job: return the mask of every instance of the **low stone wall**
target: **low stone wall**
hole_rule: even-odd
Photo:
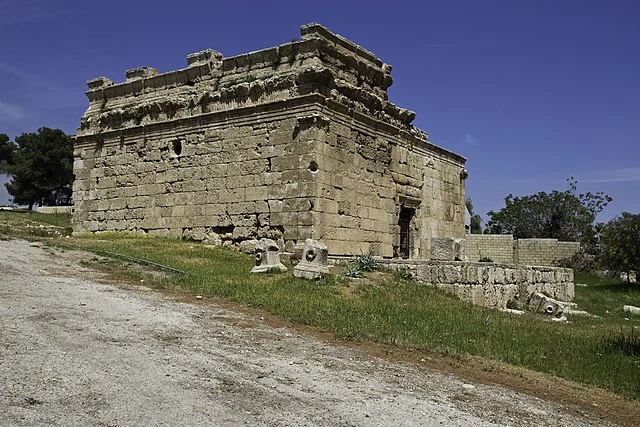
[[[514,239],[513,235],[495,235],[467,234],[464,239],[465,253],[467,261],[478,261],[483,258],[489,258],[496,263],[532,265],[553,265],[559,260],[570,257],[580,250],[580,242],[562,242],[555,239]]]
[[[41,213],[52,214],[60,214],[62,213],[69,214],[73,212],[74,206],[43,206],[37,208],[37,212]]]
[[[480,306],[503,309],[512,301],[522,304],[526,304],[531,294],[541,292],[559,300],[566,301],[572,300],[574,296],[574,275],[571,268],[520,266],[488,263],[463,262],[414,261],[393,259],[380,261],[391,270],[406,270],[419,282],[438,287],[456,295],[461,299]]]

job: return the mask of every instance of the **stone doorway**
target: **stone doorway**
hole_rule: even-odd
[[[415,214],[415,209],[402,206],[400,210],[398,223],[399,237],[398,256],[404,259],[410,258],[412,243],[411,223]]]

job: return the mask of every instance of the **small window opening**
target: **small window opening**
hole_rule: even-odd
[[[182,152],[182,141],[178,139],[177,139],[172,142],[172,149],[174,153],[176,156],[180,156]]]

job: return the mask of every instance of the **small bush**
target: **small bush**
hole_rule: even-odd
[[[491,258],[487,257],[483,257],[479,259],[479,262],[493,263],[494,262]]]
[[[373,255],[371,250],[365,254],[360,255],[355,257],[355,260],[352,262],[362,271],[374,271],[378,269],[378,261]]]
[[[356,262],[352,262],[348,264],[347,265],[343,274],[348,277],[357,278],[362,278],[363,276],[362,270]]]
[[[594,271],[597,269],[597,265],[595,256],[580,251],[576,253],[570,257],[559,260],[555,262],[556,266],[561,267],[574,269],[576,271]]]

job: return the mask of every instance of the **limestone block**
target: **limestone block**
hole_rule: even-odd
[[[285,271],[288,269],[280,262],[279,253],[279,248],[274,240],[263,238],[255,244],[255,256],[256,264],[251,271],[253,273],[262,273],[274,269]]]
[[[238,245],[238,249],[240,252],[247,253],[256,253],[257,247],[260,242],[259,241],[254,239],[249,239],[251,240],[247,240],[241,241]]]
[[[541,293],[535,293],[530,296],[529,302],[529,309],[534,312],[540,313],[555,317],[561,317],[565,309],[565,305],[560,302]]]
[[[238,240],[249,239],[257,234],[257,226],[237,226],[233,229],[232,238],[234,240]]]
[[[431,260],[437,260],[448,261],[461,260],[465,260],[463,240],[451,237],[431,237]]]
[[[310,239],[306,239],[301,260],[294,269],[294,274],[296,277],[310,279],[316,279],[325,274],[329,273],[327,261],[328,250],[326,245],[318,241]]]
[[[449,264],[445,265],[441,265],[439,271],[438,278],[441,283],[453,284],[461,282],[461,267],[457,265],[452,265]]]
[[[623,311],[632,314],[636,315],[640,315],[640,307],[633,306],[629,305],[625,305],[624,307],[623,305]]]
[[[158,74],[158,70],[154,68],[146,66],[144,66],[126,70],[126,78],[128,82],[132,80],[145,78],[152,77]]]

